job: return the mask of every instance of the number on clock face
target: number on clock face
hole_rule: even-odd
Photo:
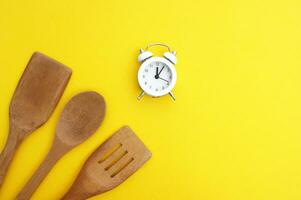
[[[168,66],[164,63],[163,62],[155,61],[156,62],[151,62],[151,63],[145,66],[142,72],[142,84],[144,84],[144,87],[148,88],[149,90],[159,92],[157,91],[162,91],[169,87],[170,84],[172,79],[172,73]]]

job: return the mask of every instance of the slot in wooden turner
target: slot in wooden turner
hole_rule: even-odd
[[[71,188],[61,200],[82,200],[105,192],[114,188],[123,182],[143,165],[151,156],[151,152],[146,148],[142,142],[129,127],[125,126],[118,131],[106,141],[88,158]]]
[[[62,64],[40,53],[34,53],[29,62],[18,84],[11,101],[9,112],[9,135],[5,146],[0,156],[0,187],[1,187],[8,168],[11,162],[17,148],[21,142],[25,137],[44,124],[49,118],[61,97],[72,73],[71,70]]]
[[[105,102],[103,97],[97,93],[92,91],[90,92],[83,92],[73,97],[66,105],[63,110],[61,115],[57,126],[55,138],[52,146],[47,156],[35,173],[17,196],[16,200],[28,200],[33,194],[42,181],[51,169],[60,158],[70,150],[84,141],[94,133],[98,129],[102,122],[104,118],[105,114]]]

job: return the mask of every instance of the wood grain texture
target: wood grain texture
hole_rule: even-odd
[[[17,148],[23,139],[32,132],[41,126],[47,121],[57,104],[63,93],[72,73],[71,70],[62,64],[40,53],[34,53],[29,62],[18,84],[11,101],[9,112],[9,125],[10,129],[7,142],[0,156],[0,187],[1,187],[6,173],[10,163]]]
[[[84,92],[77,95],[72,98],[67,104],[61,114],[57,127],[56,131],[56,135],[52,146],[46,158],[41,164],[35,173],[27,183],[22,190],[18,195],[16,199],[21,200],[28,200],[33,194],[42,181],[46,176],[55,164],[62,156],[73,148],[78,145],[84,141],[96,131],[101,124],[104,118],[106,109],[105,102],[103,97],[97,93],[92,91],[90,92]]]
[[[105,192],[114,188],[123,182],[143,165],[151,157],[151,153],[142,142],[128,126],[124,126],[113,135],[105,142],[88,158],[71,188],[61,200],[82,200]]]

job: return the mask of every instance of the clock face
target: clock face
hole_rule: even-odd
[[[158,57],[154,57],[149,59],[142,64],[139,70],[138,75],[138,80],[141,87],[146,93],[152,96],[161,96],[166,94],[169,93],[174,86],[176,77],[175,69],[171,63],[163,58]]]

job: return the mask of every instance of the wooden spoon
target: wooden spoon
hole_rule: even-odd
[[[61,200],[83,200],[88,198],[105,192],[114,188],[123,182],[143,165],[151,156],[150,151],[146,148],[142,142],[129,127],[125,126],[118,131],[105,142],[88,158],[74,183],[71,188]]]
[[[95,132],[100,125],[104,118],[105,114],[105,102],[102,96],[95,92],[84,92],[75,96],[68,102],[63,111],[59,120],[54,141],[52,146],[46,158],[32,177],[22,190],[17,197],[17,199],[28,200],[33,194],[42,181],[50,170],[61,157],[70,150],[84,141]]]
[[[24,138],[42,125],[47,121],[60,99],[72,73],[70,69],[50,58],[40,53],[34,53],[29,62],[21,78],[15,91],[10,105],[9,116],[9,135],[5,146],[0,156],[0,187],[1,187],[9,165],[18,146]]]

